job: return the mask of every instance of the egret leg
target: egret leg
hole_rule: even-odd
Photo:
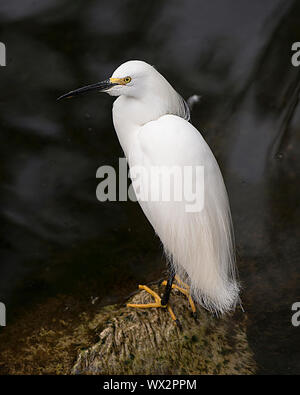
[[[162,282],[166,284],[163,285],[166,285],[166,288],[161,301],[162,305],[165,306],[168,304],[169,299],[172,288],[173,283],[175,275],[172,273],[171,272],[168,279],[169,280]]]
[[[192,310],[193,315],[196,316],[196,308],[194,303],[191,297],[190,292],[190,288],[187,284],[182,281],[178,275],[177,276],[176,274],[175,279],[179,285],[171,283],[171,286],[169,283],[169,279],[168,282],[163,280],[162,285],[166,285],[166,289],[169,287],[176,289],[185,295],[188,299],[190,306]]]

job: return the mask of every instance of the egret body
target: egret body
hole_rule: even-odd
[[[156,302],[149,307],[167,307],[175,273],[188,284],[192,299],[211,311],[218,313],[222,313],[233,309],[238,301],[239,287],[236,278],[234,243],[231,217],[228,198],[222,175],[214,155],[198,130],[189,122],[190,116],[189,109],[186,103],[163,76],[153,67],[142,61],[128,61],[117,68],[108,80],[72,91],[62,97],[70,97],[93,90],[105,92],[112,96],[118,96],[113,105],[113,123],[130,169],[136,166],[141,166],[147,169],[157,166],[171,167],[202,166],[204,170],[204,202],[201,211],[187,212],[185,201],[163,201],[139,200],[140,205],[162,243],[169,263],[170,274],[165,293],[162,299],[154,295]],[[149,185],[152,192],[162,185],[155,183]],[[146,181],[142,177],[139,188],[145,187]],[[196,178],[193,180],[194,188],[201,181]]]

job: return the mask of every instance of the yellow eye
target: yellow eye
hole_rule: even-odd
[[[124,81],[126,84],[130,82],[131,81],[131,77],[127,76],[129,77],[125,77],[124,80]]]

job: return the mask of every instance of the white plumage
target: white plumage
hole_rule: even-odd
[[[230,310],[234,307],[238,299],[239,289],[236,279],[234,245],[230,209],[225,185],[217,162],[209,147],[197,129],[189,123],[189,111],[185,102],[159,72],[147,63],[139,61],[129,61],[120,66],[113,74],[112,78],[132,77],[129,85],[112,87],[107,93],[120,96],[113,104],[113,121],[120,143],[130,166],[142,166],[149,168],[153,166],[204,166],[204,207],[202,211],[193,213],[186,212],[184,201],[180,202],[174,201],[166,202],[140,201],[142,209],[162,242],[167,256],[176,272],[190,284],[193,298],[209,310],[220,313]],[[156,184],[151,188],[157,188]]]
[[[148,191],[148,199],[140,199],[139,202],[144,212],[160,239],[174,272],[189,284],[193,299],[211,311],[221,313],[233,309],[238,301],[239,287],[236,278],[233,231],[229,204],[225,185],[217,162],[209,147],[197,129],[189,123],[190,113],[187,104],[162,75],[153,67],[143,61],[130,61],[123,64],[115,71],[110,79],[72,91],[59,98],[67,98],[94,90],[104,91],[113,96],[119,96],[113,104],[113,121],[119,140],[129,164],[135,190],[137,196],[143,196]],[[197,199],[204,198],[202,210],[190,212],[187,208],[188,200],[184,194],[184,199],[177,201],[175,192],[181,192],[185,184],[175,184],[179,177],[173,179],[174,193],[167,202],[163,198],[156,200],[149,198],[154,196],[166,186],[165,178],[159,178],[156,183],[151,179],[150,185],[148,176],[153,168],[159,167],[164,169],[163,175],[168,175],[169,170],[175,168],[184,171],[186,165],[195,168],[200,166],[204,167],[204,188],[202,188],[203,178],[196,172],[189,185],[195,191]],[[140,173],[138,183],[135,179],[134,171],[137,167],[147,169],[146,173]]]

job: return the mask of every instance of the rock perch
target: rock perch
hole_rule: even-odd
[[[187,299],[177,291],[173,289],[170,301],[176,314],[182,325],[181,330],[176,326],[165,309],[133,309],[118,305],[108,306],[101,309],[89,326],[99,335],[95,344],[80,352],[76,362],[72,369],[72,374],[252,374],[256,371],[252,353],[247,342],[246,329],[247,316],[238,307],[236,312],[219,318],[199,307],[197,320],[192,316]],[[148,303],[152,301],[151,297],[146,291],[141,291],[129,299],[130,303]],[[156,285],[151,288],[161,294],[162,290]]]

